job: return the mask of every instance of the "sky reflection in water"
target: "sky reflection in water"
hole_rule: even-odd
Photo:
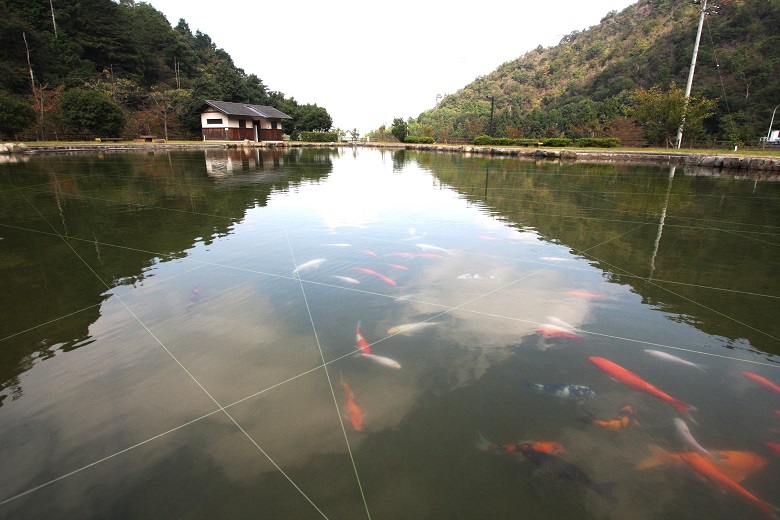
[[[761,515],[760,507],[735,488],[724,495],[680,459],[660,454],[687,450],[672,420],[682,416],[665,401],[610,379],[588,359],[606,357],[670,395],[696,406],[689,432],[705,449],[749,451],[764,461],[737,484],[763,501],[779,505],[780,457],[766,444],[778,442],[780,396],[741,373],[747,370],[780,384],[776,314],[780,185],[772,181],[695,176],[676,168],[603,165],[567,165],[380,150],[208,151],[36,157],[2,167],[1,286],[10,304],[0,323],[2,387],[0,413],[0,499],[3,516],[22,518],[77,516],[116,517],[453,518],[496,517],[729,518]],[[555,441],[566,449],[541,468],[522,458],[513,446],[521,441]],[[533,384],[586,386],[597,393],[583,402],[534,389]],[[631,404],[639,423],[613,431],[582,419],[613,420],[624,404]],[[358,355],[354,330],[358,322],[372,354],[397,361],[400,370]],[[702,370],[645,351],[661,351],[707,367]],[[498,445],[487,451],[477,449],[479,436]],[[613,484],[615,503],[602,491]]]

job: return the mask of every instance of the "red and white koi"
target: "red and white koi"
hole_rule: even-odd
[[[355,332],[356,336],[356,344],[357,348],[359,348],[362,353],[367,354],[371,353],[370,345],[369,344],[362,335],[360,328],[360,320],[356,326]]]
[[[361,271],[365,273],[379,278],[387,284],[392,286],[396,286],[397,284],[395,281],[370,269],[359,267],[354,267],[350,269]]]

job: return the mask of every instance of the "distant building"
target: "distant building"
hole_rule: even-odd
[[[257,142],[262,141],[283,141],[282,119],[291,119],[290,116],[270,106],[255,105],[240,103],[206,100],[195,112],[201,114],[202,140],[239,141],[248,140]]]

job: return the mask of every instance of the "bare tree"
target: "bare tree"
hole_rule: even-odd
[[[23,38],[26,50],[26,54],[28,66],[31,82],[31,86],[35,102],[39,110],[38,125],[38,130],[37,132],[39,141],[45,139],[44,130],[44,99],[43,90],[47,87],[45,86],[36,85],[31,64],[29,47],[26,38],[26,33],[23,32]]]

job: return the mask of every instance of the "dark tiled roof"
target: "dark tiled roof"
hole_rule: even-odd
[[[196,112],[203,112],[209,107],[217,110],[227,115],[231,115],[255,117],[261,116],[266,118],[279,119],[292,119],[290,116],[270,106],[255,105],[240,103],[227,102],[211,100],[206,100]]]

